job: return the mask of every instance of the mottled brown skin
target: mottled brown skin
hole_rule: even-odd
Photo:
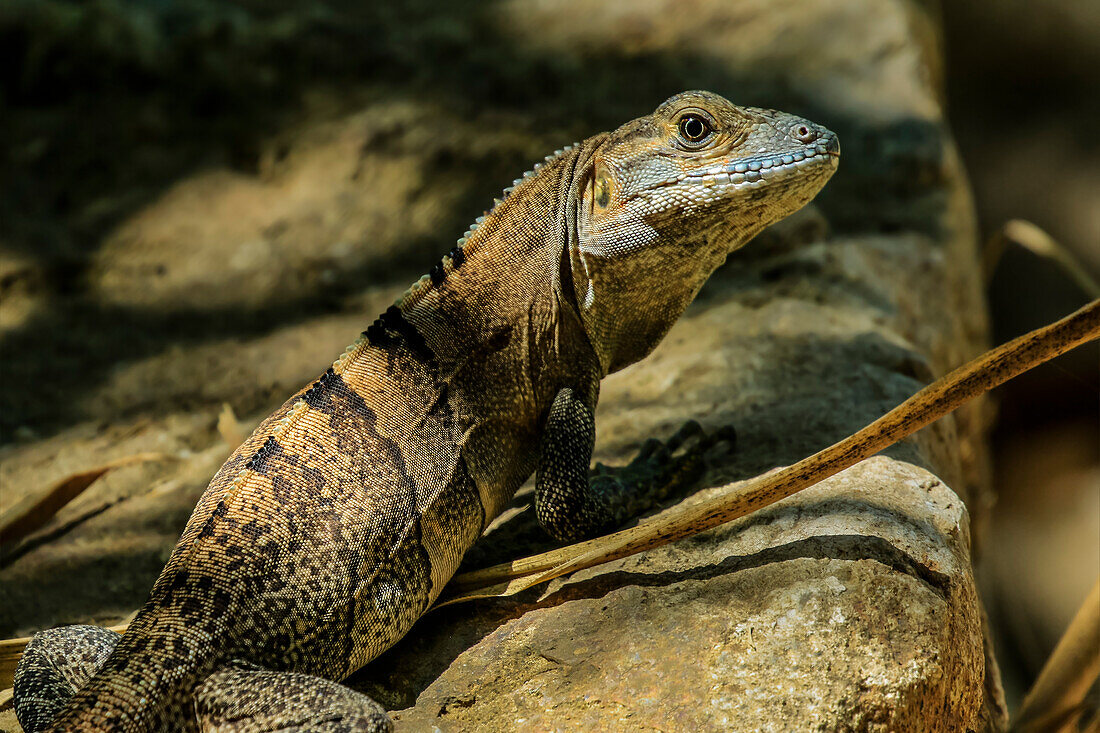
[[[202,497],[146,604],[97,673],[59,669],[57,640],[34,641],[16,674],[16,708],[27,729],[43,730],[67,695],[71,695],[51,730],[386,730],[389,718],[370,699],[334,684],[396,642],[434,601],[468,549],[526,478],[536,471],[536,512],[544,527],[561,540],[589,536],[622,521],[673,485],[683,465],[667,462],[636,463],[633,475],[588,480],[599,379],[651,352],[723,258],[761,229],[809,202],[835,169],[839,149],[831,132],[791,115],[736,107],[715,94],[691,92],[673,97],[649,115],[551,156],[515,185],[451,253],[359,338],[325,375],[282,405],[227,461]],[[79,648],[88,627],[59,630],[68,649]],[[638,466],[654,468],[643,497],[631,483],[646,483]],[[102,656],[103,634],[94,643]]]

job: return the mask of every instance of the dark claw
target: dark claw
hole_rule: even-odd
[[[646,461],[658,451],[664,447],[660,440],[653,438],[649,438],[641,445],[633,462],[640,463]]]
[[[700,438],[704,443],[707,437],[701,425],[696,420],[689,420],[683,424],[680,428],[674,435],[670,437],[666,444],[669,453],[675,453],[684,443],[693,438]]]
[[[731,425],[725,425],[720,427],[707,437],[706,449],[722,443],[727,444],[727,450],[731,450],[736,446],[737,438],[737,434],[735,428]]]

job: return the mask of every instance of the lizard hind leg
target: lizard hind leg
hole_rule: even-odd
[[[196,715],[203,733],[273,733],[277,731],[298,731],[312,733],[389,733],[394,727],[385,710],[368,696],[326,679],[302,673],[272,671],[241,662],[231,664],[212,673],[195,691]]]
[[[13,699],[16,716],[25,732],[34,733],[46,729],[72,696],[88,682],[103,665],[122,637],[119,633],[102,627],[86,625],[73,625],[45,630],[34,635],[26,647],[15,671],[13,683]]]

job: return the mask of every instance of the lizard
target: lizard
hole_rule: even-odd
[[[33,636],[15,673],[15,709],[25,731],[151,731],[392,730],[392,722],[380,704],[338,683],[395,643],[433,603],[469,548],[533,473],[537,521],[559,542],[596,536],[660,501],[681,478],[692,452],[675,457],[671,453],[702,430],[690,423],[660,451],[649,450],[619,474],[590,470],[600,380],[650,354],[718,266],[762,229],[802,207],[823,187],[838,166],[839,142],[833,131],[792,114],[736,105],[711,92],[691,91],[672,96],[649,114],[556,152],[515,182],[442,258],[353,342],[325,372],[265,419],[219,470],[200,499],[142,609],[123,635],[93,626],[59,627]]]

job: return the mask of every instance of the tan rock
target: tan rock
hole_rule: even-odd
[[[399,718],[405,730],[422,730],[433,724],[445,730],[793,730],[798,729],[945,730],[974,719],[981,705],[983,671],[980,620],[967,551],[967,513],[955,494],[930,473],[903,462],[879,456],[809,491],[723,529],[554,583],[542,597],[516,606],[469,649],[462,652]],[[422,624],[442,636],[468,621],[462,606],[443,610]]]
[[[178,309],[254,308],[322,295],[326,289],[346,294],[358,273],[364,284],[393,276],[393,270],[421,260],[426,270],[457,239],[465,222],[453,220],[453,210],[484,177],[486,157],[511,158],[530,145],[530,137],[520,134],[514,121],[489,112],[476,120],[464,119],[437,104],[385,101],[338,120],[312,124],[267,143],[257,175],[216,169],[183,180],[112,232],[96,256],[92,285],[99,300],[114,305]],[[485,143],[490,130],[494,133],[494,147]]]

